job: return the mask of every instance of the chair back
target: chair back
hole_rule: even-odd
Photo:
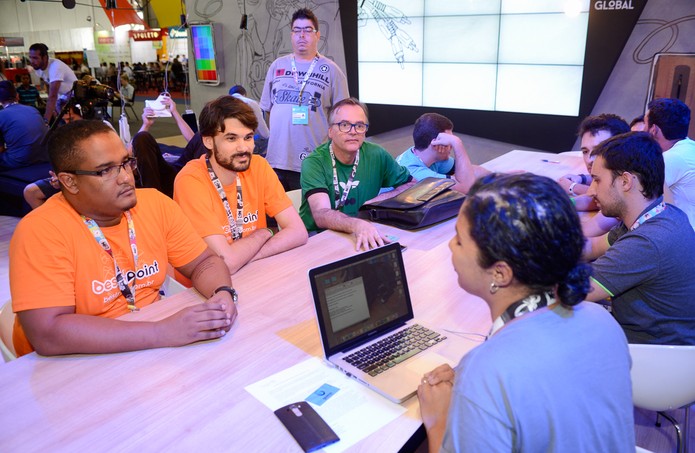
[[[291,200],[293,205],[298,212],[299,210],[301,205],[302,199],[302,190],[300,189],[295,189],[297,190],[293,190],[286,192],[286,194],[290,199]]]
[[[5,362],[8,362],[16,358],[16,353],[13,345],[12,336],[15,318],[15,315],[12,310],[11,301],[7,301],[0,309],[0,352]]]
[[[632,380],[633,404],[638,407],[654,411],[665,411],[679,408],[695,402],[695,346],[629,344],[632,361],[631,376]]]
[[[186,291],[187,288],[180,283],[175,280],[173,276],[173,271],[171,275],[167,275],[164,282],[160,288],[160,293],[163,293],[163,297],[170,297],[181,292]]]

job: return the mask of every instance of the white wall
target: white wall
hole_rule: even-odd
[[[646,5],[620,57],[591,114],[613,113],[623,116],[628,122],[635,117],[644,113],[654,54],[660,52],[695,53],[695,0],[649,0]]]
[[[62,2],[31,1],[21,2],[17,0],[0,0],[0,36],[19,36],[24,37],[25,44],[24,51],[28,53],[28,47],[35,42],[45,42],[51,51],[71,51],[95,48],[93,34],[94,29],[110,29],[111,25],[100,5],[98,0],[81,0],[77,3],[89,4],[93,6],[76,5],[74,9],[69,10],[62,6]],[[21,48],[11,48],[10,51],[21,51]]]
[[[224,61],[222,71],[224,83],[215,87],[207,86],[197,83],[193,71],[193,51],[189,46],[189,72],[192,106],[194,111],[198,114],[206,102],[227,93],[230,87],[237,84],[243,85],[251,98],[260,99],[266,72],[271,62],[277,57],[291,52],[290,25],[291,16],[298,8],[310,7],[319,19],[322,38],[319,47],[320,53],[331,58],[345,71],[345,61],[338,0],[307,1],[297,0],[286,0],[282,2],[266,0],[246,1],[246,11],[248,18],[248,30],[239,30],[241,17],[240,2],[228,1],[201,2],[186,0],[188,22],[213,22],[222,27],[222,40],[217,40],[216,45],[218,54],[222,54]]]
[[[145,63],[155,61],[157,60],[157,55],[156,50],[153,46],[152,41],[131,41],[130,45],[131,53],[131,57],[129,61],[134,62],[143,62]]]

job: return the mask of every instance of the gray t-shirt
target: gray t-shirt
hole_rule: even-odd
[[[277,59],[269,66],[260,103],[262,109],[270,112],[270,134],[266,157],[272,168],[301,172],[301,161],[317,147],[326,140],[328,129],[328,112],[332,105],[349,96],[346,77],[340,68],[330,59],[320,56],[313,68],[299,100],[300,89],[306,73],[311,66],[311,62],[296,61],[297,77],[296,82],[292,69],[292,55],[287,55]],[[300,104],[308,107],[308,124],[292,124],[292,109]]]
[[[695,234],[685,214],[675,206],[667,204],[664,211],[648,220],[632,232],[621,222],[609,234],[610,247],[605,254],[593,263],[593,279],[607,290],[612,296],[612,310],[616,319],[622,326],[630,343],[675,344],[686,344],[695,345],[695,244]],[[647,211],[660,202],[660,198],[643,211]]]
[[[557,305],[526,314],[509,323],[485,342],[468,353],[458,365],[444,439],[441,452],[634,452],[634,428],[630,373],[630,358],[625,336],[606,310],[595,304],[584,302],[570,309]]]

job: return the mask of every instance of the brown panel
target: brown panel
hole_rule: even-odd
[[[695,110],[695,54],[659,54],[655,65],[652,81],[653,92],[651,98],[677,98],[684,102],[691,109],[691,120],[689,130],[689,137],[695,137],[695,121],[692,114]]]

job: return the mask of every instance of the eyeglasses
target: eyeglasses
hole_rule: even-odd
[[[74,170],[70,171],[66,170],[65,173],[72,173],[78,175],[82,175],[97,176],[102,178],[105,180],[111,180],[116,178],[120,173],[121,169],[129,168],[133,172],[137,167],[137,159],[133,157],[130,157],[120,164],[112,166],[107,167],[101,170],[92,171],[84,170]]]
[[[304,33],[307,34],[317,33],[319,31],[318,30],[312,27],[295,27],[291,29],[291,33],[299,35]]]
[[[331,123],[331,125],[337,125],[340,132],[348,133],[354,128],[355,132],[359,134],[365,133],[369,129],[369,124],[363,123],[362,122],[356,123],[351,123],[347,121],[342,121],[337,123]]]

